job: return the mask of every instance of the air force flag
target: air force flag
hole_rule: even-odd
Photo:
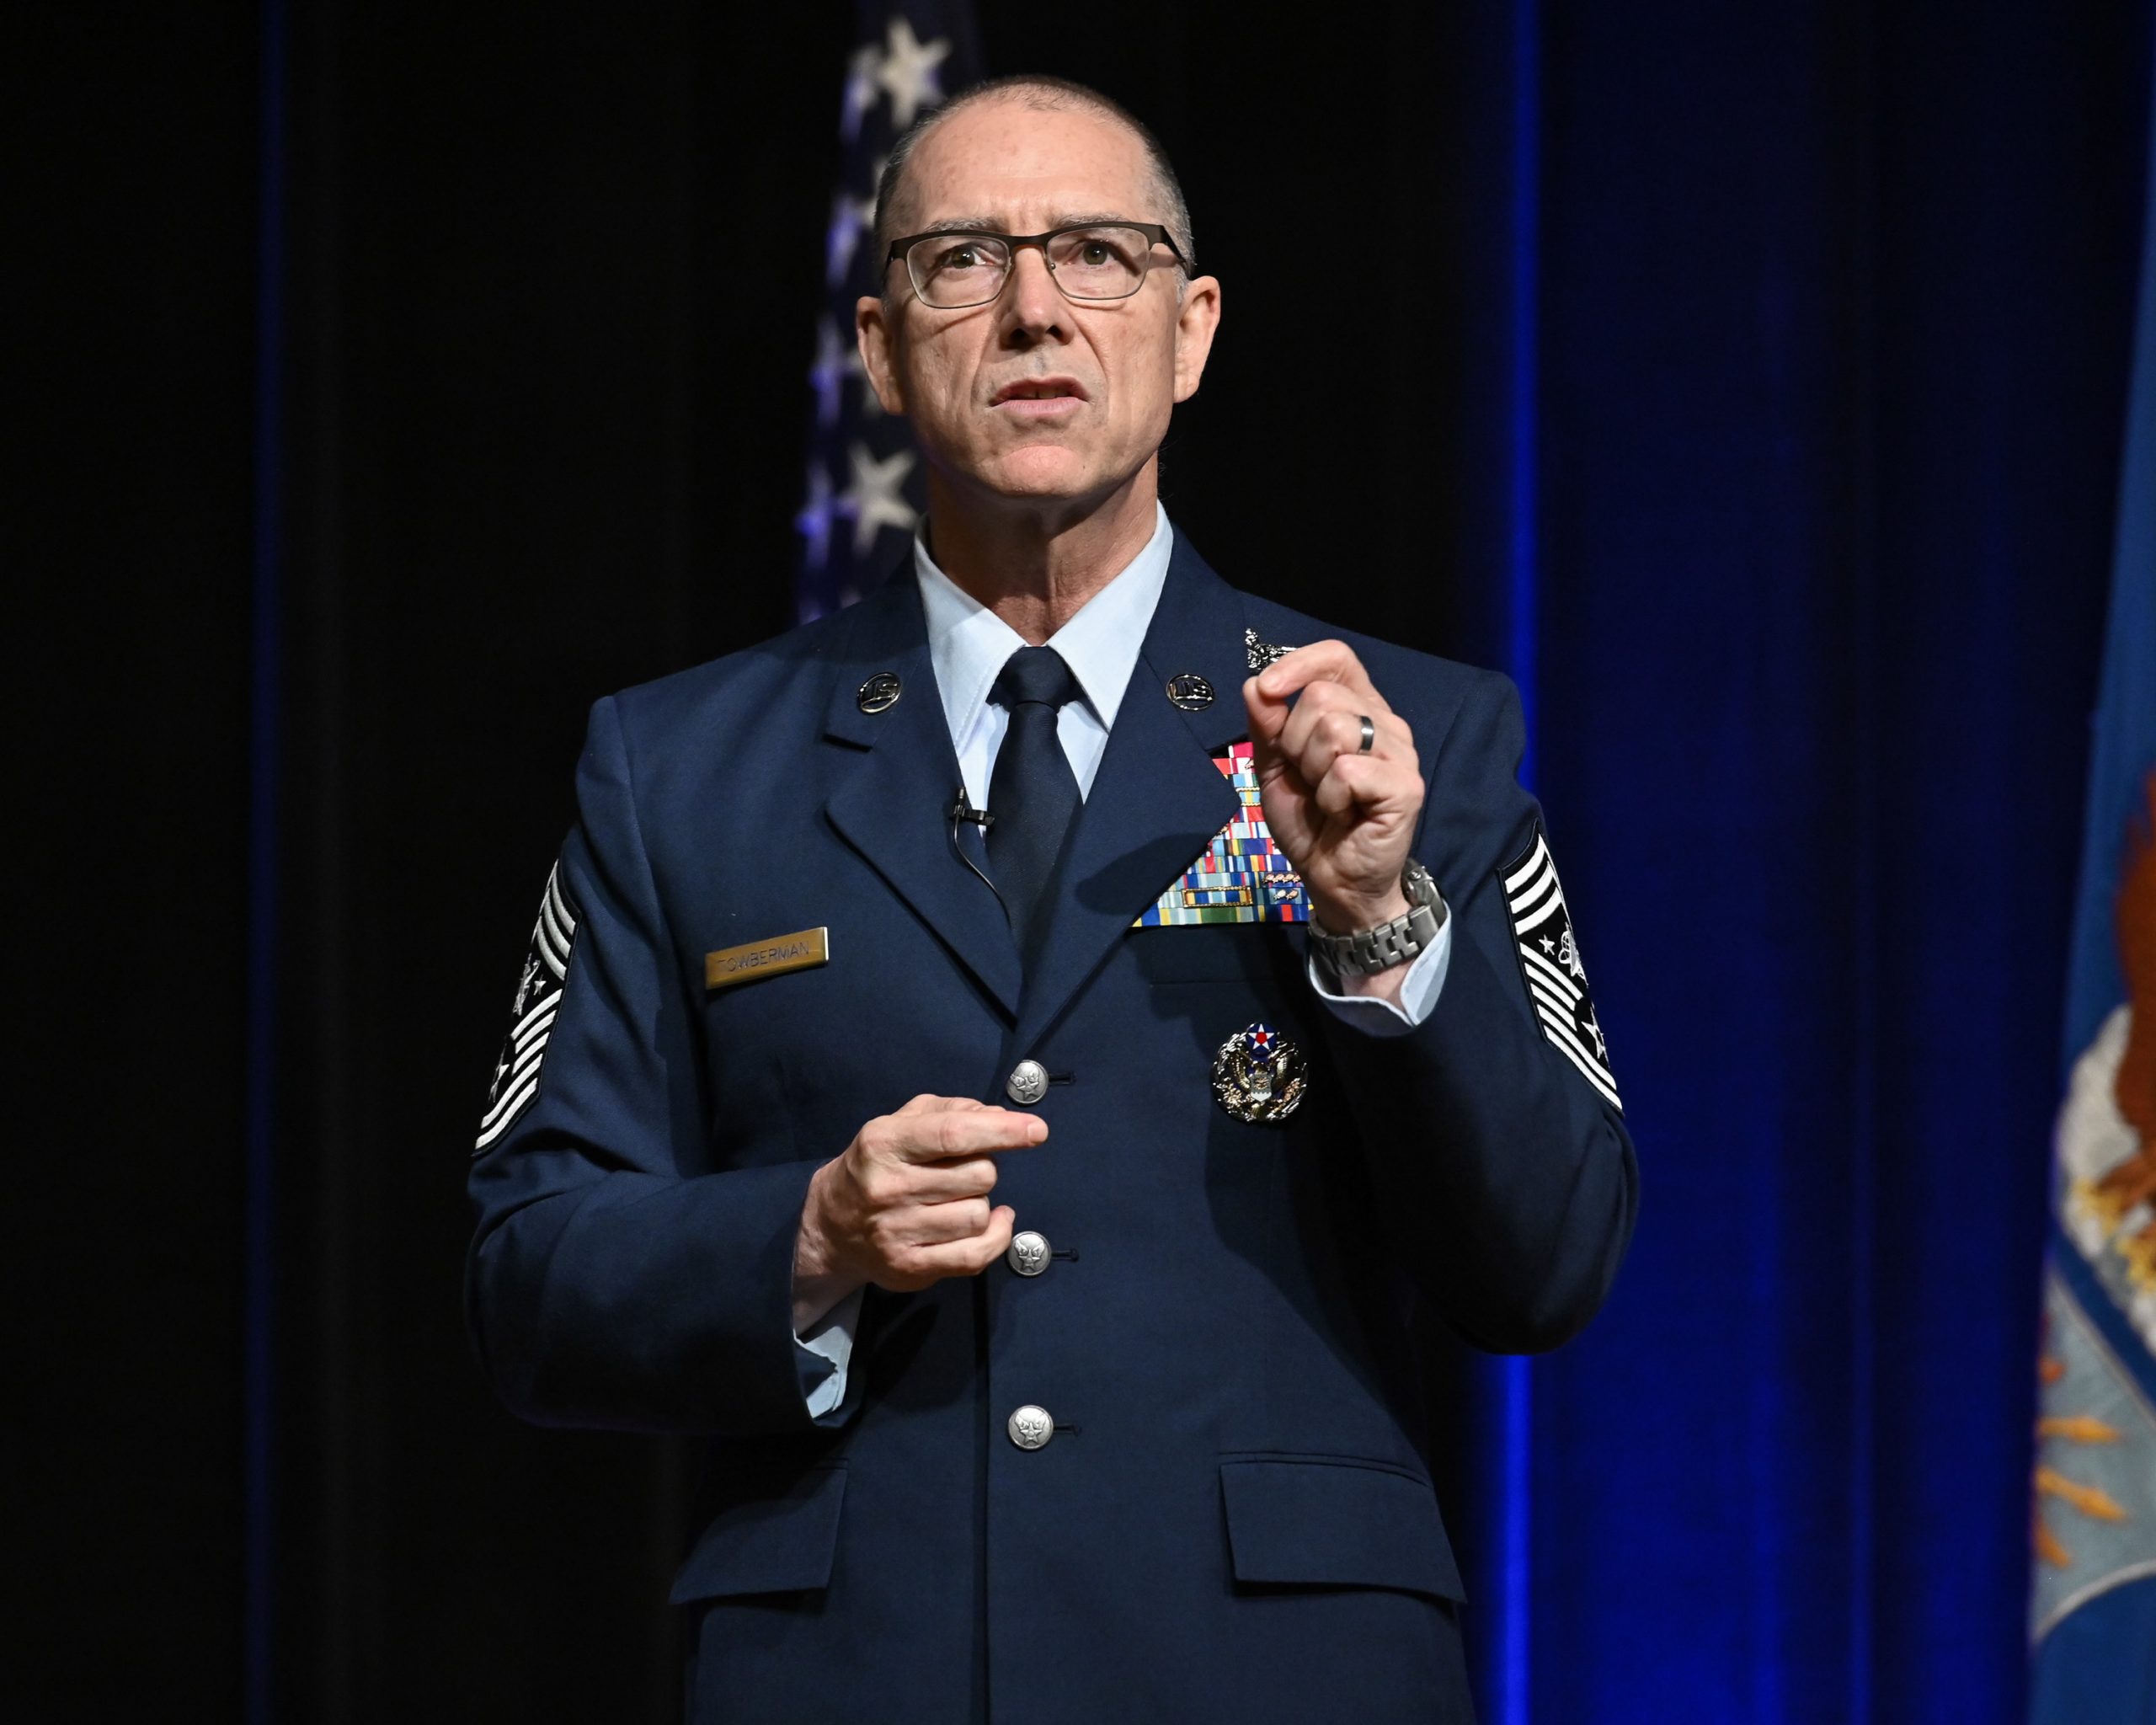
[[[2101,689],[2095,730],[2066,1016],[2064,1098],[2055,1131],[2052,1239],[2045,1282],[2031,1596],[2031,1725],[2146,1725],[2156,1717],[2156,200],[2144,236],[2136,356]]]

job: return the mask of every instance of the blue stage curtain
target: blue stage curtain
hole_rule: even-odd
[[[1641,1153],[1638,1241],[1609,1307],[1582,1340],[1528,1370],[1527,1588],[1507,1594],[1500,1541],[1477,1540],[1479,1654],[1488,1722],[2009,1722],[2022,1717],[2036,1321],[2062,992],[2130,350],[2148,96],[2147,11],[2137,3],[1721,6],[1541,8],[1518,35],[1529,100],[1492,101],[1485,121],[1531,169],[1534,298],[1531,425],[1531,659],[1535,773]]]

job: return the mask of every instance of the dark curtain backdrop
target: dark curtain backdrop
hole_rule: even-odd
[[[1177,523],[1232,579],[1347,624],[1514,671],[1531,697],[1534,759],[1642,1154],[1641,1231],[1609,1311],[1579,1343],[1527,1367],[1479,1365],[1433,1338],[1429,1367],[1460,1411],[1437,1463],[1471,1572],[1481,1695],[1491,1721],[1999,1722],[2019,1717],[2037,1268],[2067,924],[2127,370],[2150,57],[2142,4],[1375,5],[1296,17],[1163,0],[1056,12],[987,0],[986,61],[1092,81],[1152,120],[1182,168],[1228,318],[1205,388],[1171,435],[1163,489]],[[269,4],[67,11],[40,27],[19,183],[28,292],[4,339],[38,434],[6,512],[25,782],[17,1059],[30,1085],[11,1250],[29,1334],[30,1649],[61,1717],[115,1717],[149,1696],[173,1717],[655,1720],[674,1717],[674,1628],[663,1606],[688,1454],[673,1444],[521,1429],[487,1399],[460,1327],[465,1154],[533,905],[565,824],[584,711],[594,697],[786,626],[817,287],[852,6]]]

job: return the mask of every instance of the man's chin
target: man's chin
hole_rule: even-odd
[[[1006,454],[985,466],[976,476],[976,483],[983,490],[1013,503],[1075,504],[1114,489],[1118,480],[1099,461],[1085,459],[1066,448],[1036,446]]]
[[[981,509],[995,514],[1010,510],[1059,515],[1086,515],[1138,478],[1146,467],[1150,450],[1130,463],[1126,451],[1075,447],[1059,440],[1035,439],[1018,446],[931,449],[928,457],[931,508]]]

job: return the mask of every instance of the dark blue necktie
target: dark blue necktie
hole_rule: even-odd
[[[1010,721],[993,766],[987,805],[993,820],[985,837],[990,870],[1022,950],[1027,953],[1047,907],[1043,900],[1080,798],[1079,788],[1059,738],[1058,719],[1060,706],[1081,697],[1080,686],[1056,650],[1042,646],[1022,648],[1008,659],[990,691],[990,700],[1007,711]]]

